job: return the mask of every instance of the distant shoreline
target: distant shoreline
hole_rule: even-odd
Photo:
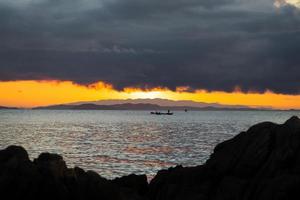
[[[28,108],[20,107],[20,108],[4,106],[0,105],[0,109],[18,109],[41,110],[131,110],[154,111],[168,111],[166,110],[175,111],[233,111],[296,111],[300,111],[300,109],[284,109],[268,107],[261,106],[255,105],[248,106],[244,105],[232,105],[222,104],[215,102],[211,103],[201,102],[189,100],[174,100],[157,98],[153,99],[113,99],[93,101],[85,101],[68,103],[60,104],[55,104],[43,106],[39,106]]]
[[[0,108],[0,112],[2,110],[21,110],[36,111],[40,111],[42,110],[47,111],[45,110],[52,111],[147,111],[145,112],[154,111],[150,109],[77,109],[67,108],[63,109],[55,108]],[[200,109],[188,110],[187,112],[198,112],[203,111],[201,112],[210,111],[241,111],[245,112],[250,111],[261,111],[265,112],[266,111],[270,112],[274,111],[283,112],[300,112],[300,110],[291,109],[286,110],[274,109],[229,109],[225,109],[219,108],[221,109]],[[184,110],[176,109],[169,109],[170,111],[181,112],[185,112]],[[161,111],[168,110],[168,109],[158,109]]]

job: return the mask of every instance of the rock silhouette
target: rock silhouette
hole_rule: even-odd
[[[192,200],[196,199],[203,200],[263,200],[270,199],[275,200],[294,199],[300,197],[300,118],[293,117],[281,125],[265,122],[252,126],[247,132],[243,132],[231,139],[217,145],[213,153],[204,165],[192,167],[185,167],[179,166],[165,170],[160,170],[148,185],[146,175],[131,175],[110,180],[104,178],[92,171],[86,171],[77,167],[68,169],[61,155],[43,153],[31,162],[25,149],[17,146],[10,146],[0,152],[0,188],[1,196],[10,199],[76,199],[153,200]]]

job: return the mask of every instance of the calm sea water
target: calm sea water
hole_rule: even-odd
[[[146,173],[151,178],[159,169],[166,168],[180,164],[186,166],[192,166],[204,163],[216,144],[232,137],[242,131],[246,130],[253,124],[264,121],[270,121],[282,123],[293,115],[300,115],[296,112],[260,111],[205,111],[177,112],[172,116],[160,116],[150,115],[148,111],[60,111],[34,110],[0,110],[0,149],[12,144],[21,145],[27,149],[32,159],[42,152],[60,153],[70,167],[77,166],[96,171],[105,177],[112,178],[133,173],[142,174]]]

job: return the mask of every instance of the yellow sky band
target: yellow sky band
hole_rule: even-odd
[[[195,92],[186,92],[185,87],[179,87],[176,92],[163,88],[157,88],[146,91],[136,88],[125,88],[124,91],[120,91],[114,90],[112,86],[106,83],[100,82],[86,86],[76,84],[70,81],[33,81],[14,81],[0,82],[0,105],[5,106],[13,106],[27,108],[38,106],[43,106],[55,104],[59,104],[82,101],[93,101],[105,99],[126,99],[130,98],[134,99],[141,98],[161,98],[175,100],[191,100],[200,102],[225,104],[232,105],[243,105],[255,107],[270,107],[278,109],[300,109],[300,95],[292,95],[276,94],[270,91],[263,93],[257,93],[253,92],[247,93],[243,93],[238,90],[230,93],[221,91],[209,92],[203,90],[199,90]]]

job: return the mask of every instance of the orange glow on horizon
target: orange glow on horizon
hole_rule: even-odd
[[[0,82],[0,106],[9,106],[29,108],[33,107],[84,101],[94,101],[108,99],[127,99],[150,98],[159,98],[175,100],[191,100],[199,102],[212,103],[217,103],[229,105],[244,105],[254,107],[270,107],[280,109],[300,109],[300,95],[292,95],[276,94],[270,91],[263,93],[254,93],[256,92],[242,93],[237,87],[235,91],[230,93],[218,91],[208,92],[205,90],[198,90],[194,92],[189,92],[187,87],[178,87],[176,91],[172,91],[165,88],[155,88],[146,90],[142,90],[138,88],[125,88],[124,91],[118,91],[114,89],[112,85],[103,82],[99,82],[85,86],[76,84],[70,81],[38,81],[33,80],[29,81],[12,81]]]

